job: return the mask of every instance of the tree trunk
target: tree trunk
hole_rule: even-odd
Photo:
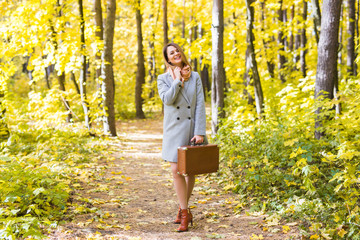
[[[210,84],[209,77],[209,73],[208,68],[210,67],[206,64],[204,64],[201,70],[201,78],[203,86],[204,96],[205,100],[209,92],[211,87]],[[200,68],[203,63],[202,62],[202,58],[200,58]]]
[[[208,65],[207,64],[203,64],[203,59],[201,55],[199,62],[200,68],[200,73],[203,87],[204,97],[205,101],[207,96],[210,90],[209,75],[208,69]],[[204,29],[202,28],[202,24],[200,21],[198,26],[199,36],[200,40],[203,36]]]
[[[50,21],[50,25],[52,42],[54,46],[55,54],[57,54],[58,47],[57,36],[57,32],[56,32],[52,22]],[[64,92],[65,92],[65,73],[63,72],[61,72],[61,74],[57,76],[58,81],[59,85],[59,89]],[[62,101],[66,110],[68,111],[68,116],[67,114],[66,122],[70,122],[72,118],[72,114],[70,108],[69,102],[64,98],[62,98]],[[59,11],[58,16],[59,17],[61,17],[61,11]],[[58,1],[57,0],[58,7],[60,6]]]
[[[163,27],[164,43],[164,47],[167,43],[168,45],[168,30],[167,13],[167,0],[163,0]]]
[[[102,70],[103,80],[102,87],[104,114],[103,120],[104,132],[105,134],[109,134],[112,136],[116,136],[115,113],[114,104],[115,90],[115,86],[113,68],[113,43],[115,22],[116,4],[116,0],[107,0],[106,13],[105,25],[104,34],[104,48],[102,56],[102,64],[103,62]]]
[[[318,47],[318,58],[316,79],[315,86],[315,99],[319,99],[320,96],[322,96],[329,99],[333,99],[334,95],[333,93],[334,89],[334,86],[337,81],[338,76],[337,73],[337,58],[339,26],[340,13],[341,9],[341,1],[337,0],[327,0],[329,1],[324,1],[322,13],[323,13],[323,19],[327,20],[322,22],[320,36]],[[315,126],[315,135],[316,139],[320,139],[326,133],[321,129],[322,125],[322,122],[326,120],[326,118],[320,116],[322,108],[321,110],[320,106],[316,111],[317,116]]]
[[[3,105],[3,101],[5,96],[5,94],[3,90],[0,90],[0,141],[8,139],[10,135],[10,132],[7,124],[5,119],[6,109]]]
[[[278,53],[279,65],[278,63],[279,73],[279,77],[283,84],[286,81],[283,73],[284,69],[285,62],[286,62],[284,54],[285,50],[285,40],[283,32],[284,24],[284,16],[282,8],[283,0],[279,0],[280,7],[278,11],[279,30],[278,31],[278,44],[279,48]]]
[[[287,9],[283,9],[282,12],[283,16],[282,20],[283,22],[282,27],[283,25],[282,31],[284,31],[283,33],[283,37],[284,41],[283,39],[284,50],[286,51],[290,48],[289,47],[288,37],[285,30],[286,24],[288,20],[287,15]],[[283,3],[283,0],[280,1]],[[283,8],[282,6],[281,9]]]
[[[251,68],[251,64],[250,49],[248,43],[245,55],[245,66],[244,83],[244,88],[245,86],[243,93],[246,98],[247,96],[247,101],[249,105],[253,105],[254,103],[254,99],[248,90],[248,86],[254,86],[253,82],[251,82],[250,72]],[[248,39],[248,36],[247,37]]]
[[[142,16],[140,10],[140,0],[137,0],[136,14],[137,36],[137,43],[138,47],[137,54],[138,58],[137,69],[136,77],[135,96],[136,114],[136,118],[142,119],[146,118],[145,117],[142,107],[144,100],[142,97],[142,94],[143,86],[145,82],[145,69],[144,62],[143,45],[142,40],[143,42],[142,31]]]
[[[340,45],[338,51],[338,64],[341,66],[343,66],[343,33],[343,26],[341,23],[339,26],[339,37],[338,41]],[[341,7],[340,14],[340,18],[339,22],[342,23],[343,21],[343,17],[344,9],[342,4]],[[338,71],[338,78],[342,79],[342,71]]]
[[[102,11],[101,0],[94,0],[94,13],[95,11],[94,17],[96,29],[95,33],[96,39],[97,41],[102,42],[103,40],[104,33],[103,24],[103,20]],[[100,79],[102,72],[101,55],[100,44],[98,43],[95,57],[96,73],[96,82],[98,83],[98,87],[100,87],[100,84],[102,80]]]
[[[48,67],[47,67],[43,70],[45,70],[45,77],[46,85],[48,89],[51,89],[51,86],[49,76]]]
[[[312,2],[313,13],[314,31],[317,44],[318,43],[319,43],[320,30],[321,22],[321,14],[320,9],[319,0],[311,0]]]
[[[295,10],[295,6],[294,3],[291,7],[291,16],[290,14],[291,29],[289,39],[289,49],[292,53],[294,49],[294,26]]]
[[[259,119],[262,117],[263,111],[263,102],[264,102],[262,89],[259,75],[257,65],[255,53],[254,44],[255,38],[253,32],[254,13],[254,9],[253,4],[255,0],[246,0],[247,16],[247,20],[246,24],[247,28],[247,53],[248,51],[246,62],[247,74],[248,78],[247,83],[249,84],[252,75],[252,83],[254,87],[255,97],[256,108]],[[251,74],[249,74],[249,70],[251,70]]]
[[[267,67],[270,77],[273,78],[275,77],[274,71],[275,69],[275,65],[272,60],[273,59],[269,58],[268,50],[270,49],[269,46],[269,41],[268,39],[262,38],[263,40],[263,42],[265,54],[267,65]],[[261,24],[262,22],[261,28],[262,32],[266,33],[265,32],[265,0],[262,2],[261,3]]]
[[[301,43],[300,60],[301,70],[303,77],[306,77],[307,66],[306,65],[306,57],[307,51],[306,46],[307,42],[306,29],[307,9],[307,4],[306,0],[303,0],[303,27],[301,30]]]
[[[155,23],[155,27],[152,30],[148,43],[149,43],[148,48],[149,52],[148,63],[149,68],[148,72],[150,77],[150,81],[149,83],[151,90],[150,88],[149,98],[153,98],[155,95],[155,91],[153,87],[153,84],[156,80],[156,63],[155,56],[156,58],[155,45],[155,33],[160,11],[160,5],[157,12]],[[151,22],[154,15],[150,13],[149,18],[149,22]],[[152,3],[152,8],[155,8],[154,0],[152,0],[151,5]],[[167,29],[166,32],[166,37],[164,32],[164,43],[166,38],[167,41]],[[166,19],[166,23],[167,25],[167,21]]]
[[[356,18],[355,13],[356,9],[355,8],[355,0],[349,0],[347,1],[348,5],[349,17],[347,24],[348,39],[347,40],[347,70],[350,75],[356,76],[357,74],[355,68],[355,22]]]
[[[60,90],[64,92],[66,91],[65,88],[65,73],[64,71],[58,76],[59,88]],[[66,121],[69,122],[70,122],[72,118],[72,114],[69,103],[64,97],[63,100],[62,98],[65,107],[68,111],[68,115]],[[60,0],[57,0],[58,13],[58,17],[62,17],[62,12],[61,7]],[[56,44],[55,50],[57,53],[58,46],[57,41]],[[55,33],[55,35],[58,35],[57,34],[54,29],[53,33]],[[57,36],[54,37],[55,41]],[[61,44],[61,41],[60,42]]]
[[[87,100],[86,89],[86,77],[87,67],[85,51],[86,51],[85,40],[85,23],[83,9],[83,0],[78,0],[79,7],[80,21],[80,29],[81,49],[81,61],[82,67],[80,71],[80,76],[79,80],[80,84],[80,93],[82,105],[84,113],[85,121],[85,127],[89,129],[91,128],[90,122],[89,111],[89,104]]]
[[[220,119],[224,118],[225,114],[224,109],[224,91],[225,73],[223,65],[224,64],[223,43],[224,22],[223,15],[223,0],[213,0],[212,19],[212,82],[212,92],[211,96],[212,100],[212,132],[214,136],[217,133],[219,125]]]
[[[77,84],[74,72],[71,72],[70,77],[70,79],[73,83],[77,93],[80,95],[81,95],[80,89],[78,84]]]
[[[195,41],[198,37],[197,30],[197,26],[194,26],[193,29],[193,40]],[[194,57],[193,62],[194,71],[198,72],[198,61],[196,57],[195,59]]]
[[[297,24],[296,28],[298,28],[297,32],[295,36],[294,50],[295,50],[293,55],[294,57],[294,70],[297,70],[297,63],[299,62],[301,53],[301,49],[299,55],[299,50],[301,47],[301,39],[302,29],[300,29],[300,22],[298,19],[296,24]],[[300,13],[300,7],[297,7],[297,9]],[[293,17],[293,21],[295,21],[294,19]]]
[[[235,11],[236,11],[234,8],[234,11],[232,15],[233,19],[234,31],[234,36],[236,36],[238,35],[237,28],[238,28],[237,23],[238,16],[237,18]],[[233,47],[235,50],[234,54],[236,55],[238,54],[237,41],[236,37],[235,37],[233,43]]]
[[[359,18],[360,4],[360,0],[358,0],[357,3],[356,19],[355,24],[356,37],[357,41],[356,42],[356,46],[359,46],[360,42],[359,37]],[[354,64],[354,72],[357,73],[357,71],[358,67],[356,61]],[[357,51],[355,51],[355,60],[357,57]]]

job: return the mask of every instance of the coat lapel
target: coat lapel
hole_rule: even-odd
[[[196,82],[194,78],[194,74],[192,73],[191,72],[191,76],[188,82],[185,83],[184,92],[185,97],[189,105],[191,105],[191,104],[194,94],[195,89],[196,91],[195,86],[195,82]]]
[[[195,88],[194,84],[195,84],[194,74],[191,74],[191,76],[188,82],[185,82],[184,87],[180,91],[181,94],[188,104],[190,105],[194,94]],[[170,86],[172,85],[172,81],[174,81],[172,78],[170,73],[168,71],[167,75],[166,80],[167,78],[167,82],[169,85]]]

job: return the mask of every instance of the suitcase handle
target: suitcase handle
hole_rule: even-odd
[[[204,142],[199,144],[196,144],[195,141],[191,141],[189,145],[192,146],[198,146],[205,145]]]

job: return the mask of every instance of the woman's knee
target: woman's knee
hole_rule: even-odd
[[[171,171],[173,175],[174,178],[180,176],[178,173],[177,163],[171,163]]]

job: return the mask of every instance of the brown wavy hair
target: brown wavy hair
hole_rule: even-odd
[[[167,69],[173,67],[174,67],[169,61],[167,54],[167,49],[169,46],[173,46],[174,47],[178,50],[179,50],[180,54],[181,54],[181,58],[183,65],[182,67],[189,65],[191,70],[192,70],[192,68],[187,59],[181,47],[175,43],[168,43],[168,44],[164,46],[163,51],[163,55]]]

